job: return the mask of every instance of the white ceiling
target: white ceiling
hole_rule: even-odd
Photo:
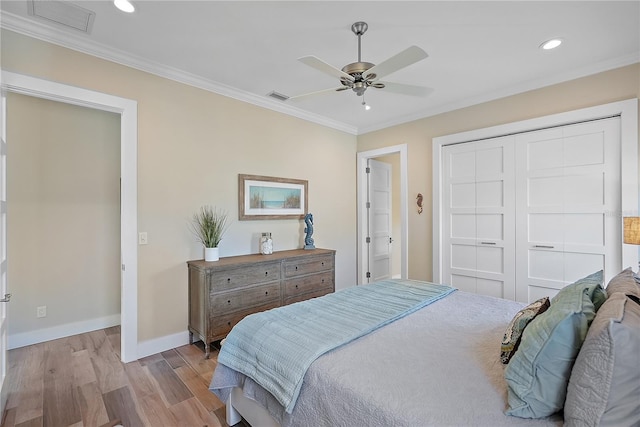
[[[176,1],[132,0],[137,9],[134,14],[123,14],[109,1],[78,1],[71,2],[96,13],[93,28],[89,34],[28,15],[27,0],[2,0],[2,27],[56,43],[166,77],[352,133],[358,134],[626,65],[640,62],[640,1],[540,1],[530,2],[508,1],[384,1]],[[378,64],[413,44],[429,53],[428,58],[386,77],[385,81],[431,87],[435,90],[427,97],[415,97],[369,88],[364,97],[372,109],[365,112],[360,98],[350,91],[337,92],[297,102],[275,100],[267,96],[272,90],[290,96],[339,86],[338,80],[296,61],[299,57],[313,55],[338,68],[357,60],[357,38],[349,29],[355,21],[366,21],[370,27],[362,39],[362,60]],[[553,51],[542,51],[538,45],[554,36],[564,38],[563,46]]]

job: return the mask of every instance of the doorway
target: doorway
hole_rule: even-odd
[[[407,155],[407,144],[402,144],[373,150],[357,153],[357,173],[358,183],[357,187],[358,239],[358,285],[365,284],[370,281],[369,254],[369,244],[367,240],[370,228],[370,217],[367,206],[368,199],[367,168],[370,160],[381,160],[395,163],[398,169],[393,180],[392,188],[399,188],[399,202],[393,203],[399,206],[397,218],[393,222],[399,225],[392,227],[392,243],[393,247],[392,251],[399,254],[398,266],[392,270],[392,277],[395,269],[399,270],[399,276],[405,280],[408,276],[408,222]]]
[[[86,332],[120,325],[120,114],[10,92],[7,96],[7,158],[11,161],[7,170],[7,197],[9,202],[7,216],[8,282],[12,284],[13,302],[9,305],[9,323],[8,350]]]
[[[5,91],[116,113],[120,115],[120,154],[121,198],[120,209],[121,296],[120,300],[121,332],[121,360],[126,363],[137,359],[137,102],[114,96],[14,73],[2,71],[2,90]],[[6,348],[1,348],[0,358],[6,359]],[[11,159],[7,159],[7,165],[11,164]],[[2,128],[6,128],[6,123],[2,123]],[[9,290],[12,284],[8,284]]]

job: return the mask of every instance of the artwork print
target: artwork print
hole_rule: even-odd
[[[239,220],[264,219],[276,219],[303,218],[307,209],[307,181],[282,178],[248,175],[239,175]]]

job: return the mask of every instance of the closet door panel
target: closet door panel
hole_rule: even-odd
[[[469,208],[475,210],[476,192],[475,182],[459,182],[450,184],[450,208]]]
[[[467,270],[467,274],[473,274],[477,269],[476,255],[477,249],[475,244],[462,244],[458,243],[451,245],[451,268],[457,270]]]
[[[443,194],[443,204],[446,208],[443,223],[444,246],[448,249],[443,252],[443,280],[462,290],[513,299],[515,295],[514,225],[512,213],[514,209],[513,158],[513,136],[472,143],[456,145],[444,149],[443,171],[449,194]]]
[[[458,239],[471,239],[475,240],[476,236],[476,221],[475,214],[452,214],[451,217],[451,237]]]
[[[516,182],[517,200],[516,204],[517,228],[516,234],[517,248],[517,300],[529,302],[543,295],[553,296],[565,285],[603,268],[607,281],[620,269],[621,248],[620,229],[620,187],[619,172],[620,152],[619,119],[613,118],[518,135],[516,139]]]
[[[478,239],[493,240],[495,241],[504,239],[504,213],[497,214],[477,214],[475,218],[477,226],[477,231],[476,236]]]
[[[498,298],[504,298],[504,282],[496,280],[490,280],[479,278],[477,280],[476,287],[477,293],[492,296]]]

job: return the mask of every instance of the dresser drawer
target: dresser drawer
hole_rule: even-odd
[[[263,305],[271,302],[280,300],[280,283],[276,282],[270,284],[244,288],[236,291],[218,293],[210,295],[210,305],[213,312],[216,316],[225,314],[249,307]]]
[[[318,297],[326,295],[335,291],[331,288],[325,288],[304,294],[301,294],[287,298],[286,297],[284,301],[284,305],[286,305]]]
[[[334,281],[334,276],[333,271],[328,271],[326,272],[288,279],[284,283],[284,297],[285,299],[290,297],[326,288],[333,290],[334,286],[333,279]]]
[[[238,268],[228,269],[224,271],[215,271],[211,272],[211,291],[219,292],[229,290],[234,288],[243,287],[252,284],[257,284],[270,282],[280,280],[280,263],[276,261],[272,263],[265,263],[254,266],[250,265]]]
[[[226,315],[219,316],[215,316],[210,319],[211,323],[211,330],[209,339],[217,339],[222,338],[228,334],[233,327],[241,320],[248,315],[259,312],[275,308],[280,306],[280,300],[260,306],[254,307],[251,309],[244,310]]]
[[[334,266],[334,259],[333,255],[327,255],[325,256],[320,256],[308,258],[297,258],[285,260],[283,264],[285,277],[292,277],[329,270],[333,270]]]

